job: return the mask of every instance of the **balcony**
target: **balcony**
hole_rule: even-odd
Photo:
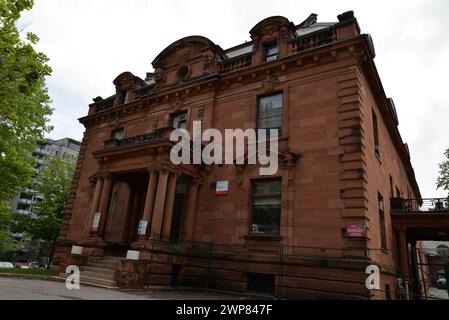
[[[31,205],[35,203],[32,199],[20,198],[19,198],[18,202],[22,204]]]
[[[106,149],[123,146],[129,146],[142,144],[156,142],[166,139],[169,139],[171,131],[170,128],[157,129],[157,130],[153,132],[126,138],[122,139],[116,139],[114,138],[104,141],[104,148]]]
[[[449,203],[448,198],[433,198],[413,199],[391,198],[391,211],[393,214],[404,213],[449,213]]]

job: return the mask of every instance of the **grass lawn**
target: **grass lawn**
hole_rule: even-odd
[[[15,269],[9,268],[0,268],[0,273],[16,274],[21,275],[29,275],[48,276],[56,276],[57,272],[45,269],[25,269],[13,268]]]

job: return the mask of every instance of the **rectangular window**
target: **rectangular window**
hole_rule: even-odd
[[[281,197],[281,189],[282,187],[280,178],[275,180],[254,181],[252,185],[252,220],[250,230],[253,234],[261,233],[270,234],[279,234],[280,230]]]
[[[171,120],[171,124],[173,129],[186,129],[187,125],[187,114],[185,111],[184,113],[180,113],[172,116]]]
[[[378,204],[380,228],[381,245],[381,249],[387,249],[386,227],[385,218],[385,212],[384,203],[382,195],[378,194]]]
[[[394,198],[394,193],[393,184],[393,180],[391,174],[389,177],[390,181],[390,198]]]
[[[125,104],[129,102],[129,91],[126,91],[122,92],[122,103]]]
[[[373,109],[372,114],[373,127],[374,143],[374,148],[375,152],[379,157],[380,155],[380,150],[379,139],[378,126],[377,117]]]
[[[267,138],[269,135],[269,129],[278,129],[278,136],[280,137],[282,133],[282,125],[283,103],[283,96],[282,92],[277,94],[268,96],[260,97],[259,99],[258,106],[257,125],[258,129],[267,129]]]
[[[265,46],[265,61],[267,62],[272,61],[278,59],[278,55],[279,51],[277,44],[271,44]]]
[[[114,130],[113,129],[112,135],[112,139],[121,140],[123,140],[125,135],[124,128],[118,128]]]

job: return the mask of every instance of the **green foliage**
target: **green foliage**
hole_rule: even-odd
[[[24,275],[28,275],[45,276],[56,276],[57,272],[49,270],[43,269],[4,269],[0,268],[0,273]]]
[[[54,157],[48,159],[44,165],[46,168],[37,176],[33,187],[37,193],[43,196],[43,201],[33,206],[36,217],[28,217],[28,221],[25,221],[26,228],[25,232],[33,238],[48,241],[52,241],[58,236],[63,218],[63,211],[69,194],[70,188],[74,173],[76,163],[74,159],[66,157]]]
[[[10,257],[15,252],[21,249],[21,245],[19,241],[15,240],[11,235],[10,229],[14,225],[12,221],[12,216],[8,210],[7,204],[0,204],[0,207],[4,206],[0,210],[0,260],[2,260],[6,257]]]
[[[0,208],[5,213],[5,206],[20,188],[28,185],[34,173],[33,168],[35,161],[31,154],[35,147],[37,142],[43,139],[44,133],[52,130],[47,124],[52,111],[50,101],[45,82],[45,78],[51,74],[51,68],[47,65],[48,59],[43,53],[36,52],[33,47],[39,40],[35,34],[28,33],[25,39],[21,39],[21,35],[17,28],[16,24],[23,10],[28,10],[32,8],[34,1],[30,0],[0,0],[0,150],[0,174],[2,181],[0,185]]]
[[[445,160],[441,163],[439,164],[440,172],[439,170],[439,175],[437,179],[437,187],[438,189],[442,188],[444,190],[448,190],[449,192],[449,150],[448,148],[445,152],[445,156],[447,160]]]

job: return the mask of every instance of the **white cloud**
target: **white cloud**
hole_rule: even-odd
[[[249,30],[262,19],[272,15],[283,15],[297,24],[313,12],[318,14],[319,21],[337,21],[336,16],[344,11],[353,10],[364,33],[373,35],[377,56],[375,60],[387,94],[395,99],[403,138],[409,144],[418,181],[424,196],[444,195],[442,191],[435,191],[435,182],[438,168],[436,164],[442,160],[444,149],[449,147],[449,135],[447,129],[449,114],[449,96],[447,87],[449,70],[449,21],[448,16],[449,4],[446,0],[424,1],[308,1],[209,1],[81,0],[37,0],[34,9],[22,17],[20,24],[32,23],[25,29],[36,33],[42,38],[37,48],[49,55],[54,72],[48,83],[55,110],[52,120],[55,129],[50,136],[54,138],[70,136],[78,139],[82,137],[83,128],[76,119],[85,115],[92,98],[99,95],[106,97],[114,92],[112,80],[123,71],[130,71],[142,77],[152,69],[151,62],[160,51],[177,39],[194,34],[204,35],[222,47],[227,48],[249,40]]]

